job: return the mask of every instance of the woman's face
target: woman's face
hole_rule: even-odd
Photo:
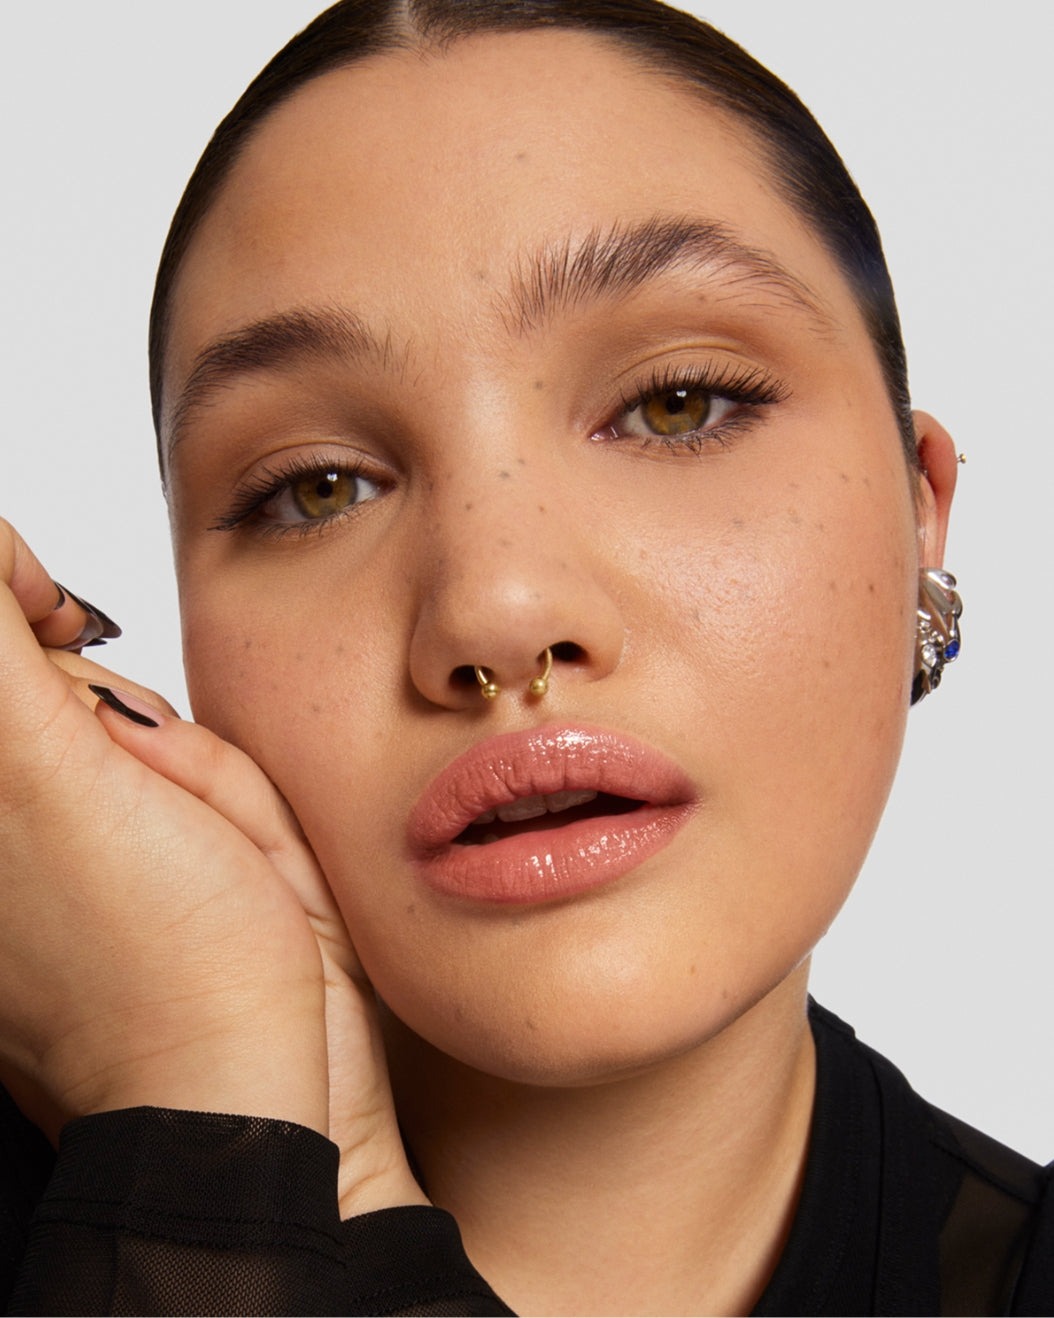
[[[669,1055],[713,1035],[782,981],[808,953],[845,897],[875,829],[897,759],[910,686],[919,545],[915,495],[876,358],[846,285],[810,230],[778,197],[744,129],[589,35],[547,31],[466,39],[442,54],[390,53],[312,82],[261,127],[195,239],[175,291],[165,428],[190,690],[196,717],[248,751],[289,799],[332,884],[369,975],[396,1015],[442,1050],[493,1073],[540,1081],[586,1081]],[[562,790],[610,793],[521,823],[499,820],[461,832],[483,810]],[[528,694],[546,646],[556,647],[549,694]],[[482,700],[473,665],[495,675],[503,694]],[[941,528],[924,513],[931,551]]]

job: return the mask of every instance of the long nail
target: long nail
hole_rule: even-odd
[[[105,644],[106,640],[118,638],[122,633],[121,628],[100,609],[86,601],[56,582],[55,584],[62,597],[56,607],[61,607],[68,597],[80,606],[88,616],[79,636],[59,648],[68,651],[77,651],[87,647]]]
[[[159,721],[150,715],[155,712],[149,705],[124,692],[117,692],[106,686],[95,684],[89,684],[89,689],[107,706],[130,721],[140,726],[156,728],[160,726]]]

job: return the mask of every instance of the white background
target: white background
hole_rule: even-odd
[[[1052,339],[1050,50],[1054,36],[1054,5],[1005,0],[996,10],[969,3],[846,4],[843,0],[705,0],[694,7],[768,63],[801,94],[839,147],[878,218],[899,296],[916,403],[939,415],[967,454],[948,557],[966,602],[964,654],[938,693],[912,713],[902,774],[858,890],[816,956],[815,991],[868,1041],[894,1059],[924,1096],[1044,1161],[1054,1155],[1051,1002],[1051,658]],[[2,134],[6,200],[0,218],[3,259],[3,415],[0,511],[19,525],[55,575],[120,619],[127,634],[104,658],[186,708],[164,507],[154,465],[146,383],[146,318],[154,269],[171,212],[209,133],[259,66],[316,11],[316,0],[55,0],[3,6]],[[859,637],[858,663],[867,664],[867,636]]]

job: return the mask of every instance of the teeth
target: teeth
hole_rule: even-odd
[[[557,813],[589,802],[597,798],[598,792],[591,790],[574,790],[527,797],[486,811],[474,820],[474,825],[486,825],[499,819],[505,822],[517,822],[539,817],[547,813]]]
[[[587,790],[579,790],[577,791],[566,791],[550,794],[544,797],[547,808],[551,812],[556,813],[594,800],[598,795],[597,791]]]
[[[542,796],[534,795],[497,807],[497,817],[505,822],[517,822],[541,816],[548,812],[546,802]]]

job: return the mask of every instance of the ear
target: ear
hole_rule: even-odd
[[[919,559],[921,567],[942,567],[950,509],[956,483],[959,461],[952,439],[940,424],[926,412],[914,411],[917,449],[920,465],[918,500],[918,525]]]

